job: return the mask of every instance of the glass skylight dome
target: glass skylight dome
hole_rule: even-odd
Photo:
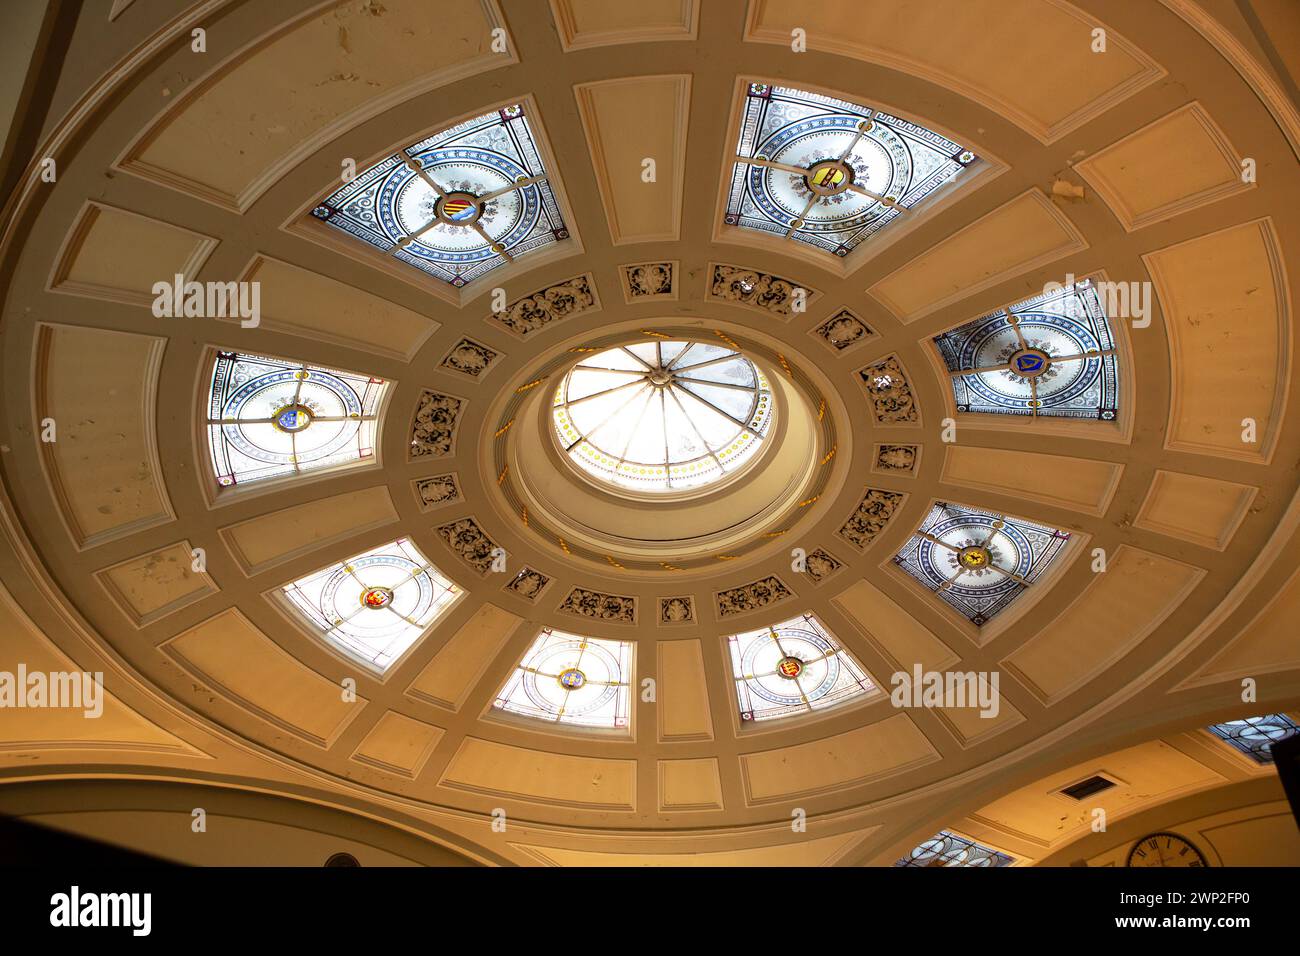
[[[654,341],[618,347],[591,356],[574,367],[555,391],[552,420],[561,446],[574,464],[597,479],[619,486],[658,494],[705,487],[735,473],[755,456],[768,434],[773,420],[773,398],[768,380],[752,362],[733,349],[708,343],[684,341]]]

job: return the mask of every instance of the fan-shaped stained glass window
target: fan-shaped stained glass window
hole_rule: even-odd
[[[967,149],[926,128],[887,113],[823,95],[778,86],[751,84],[747,91],[724,220],[726,224],[799,241],[841,257],[960,176],[977,158]]]
[[[1089,419],[1114,421],[1118,407],[1118,375],[1115,342],[1094,282],[1083,280],[1023,301],[935,337],[934,342],[949,372],[957,411]]]
[[[215,363],[209,394],[206,423],[212,464],[218,485],[225,486],[287,476],[306,471],[370,460],[374,457],[376,419],[389,384],[382,379],[287,360],[256,355],[219,352]]]
[[[540,720],[585,727],[625,730],[629,727],[632,645],[626,642],[595,639],[544,628],[500,691],[493,706],[499,710]]]
[[[1260,764],[1270,764],[1274,762],[1271,748],[1273,744],[1300,731],[1300,727],[1285,714],[1274,714],[1230,721],[1208,727],[1210,732]]]
[[[459,288],[509,261],[569,237],[524,106],[517,104],[465,121],[414,144],[372,166],[321,202],[313,211],[313,216],[436,278]]]
[[[462,591],[420,553],[410,539],[402,538],[330,566],[284,586],[280,596],[309,628],[344,652],[382,673],[405,653],[454,603]]]
[[[1023,591],[1043,574],[1060,553],[1070,538],[1069,533],[1020,519],[959,505],[937,502],[919,528],[893,559],[894,563],[978,626],[986,623],[1020,596]]]
[[[920,844],[894,864],[900,867],[998,867],[1007,866],[1015,862],[1013,857],[946,831],[942,831],[934,837]]]
[[[764,721],[830,708],[874,691],[877,686],[856,661],[835,640],[811,614],[805,614],[775,625],[727,637],[741,719],[745,721]]]
[[[738,471],[760,449],[773,421],[773,396],[763,373],[739,352],[716,344],[683,341],[654,341],[606,350],[583,360],[570,371],[555,393],[553,415],[557,438],[572,461],[587,473],[618,486],[652,492],[670,492],[706,486]]]

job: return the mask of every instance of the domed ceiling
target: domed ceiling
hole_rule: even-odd
[[[885,864],[1017,787],[1149,740],[1300,705],[1297,465],[1300,423],[1292,382],[1294,264],[1300,260],[1300,114],[1251,34],[1192,0],[747,3],[443,0],[118,3],[84,9],[71,33],[34,159],[5,210],[3,348],[4,546],[0,566],[5,666],[104,672],[104,718],[14,712],[0,726],[4,778],[121,776],[191,781],[289,794],[398,825],[486,863],[687,862]],[[971,674],[995,706],[899,700],[897,674]],[[1005,825],[979,835],[1024,863],[1049,856],[1065,837]]]

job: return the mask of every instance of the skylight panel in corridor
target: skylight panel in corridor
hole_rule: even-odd
[[[969,149],[919,125],[890,114],[828,96],[785,87],[753,83],[747,88],[724,218],[725,224],[789,238],[842,257],[962,175],[977,158]]]
[[[920,844],[893,865],[900,867],[1006,867],[1015,862],[1013,857],[947,831],[941,831],[936,836]]]
[[[514,104],[460,123],[410,146],[363,171],[316,206],[311,215],[454,287],[461,287],[508,262],[569,237],[524,105]]]
[[[1300,727],[1285,714],[1273,714],[1230,721],[1210,726],[1208,731],[1259,764],[1272,764],[1274,760],[1271,750],[1273,744],[1300,731]]]

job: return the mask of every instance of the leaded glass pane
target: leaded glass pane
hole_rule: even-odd
[[[935,504],[918,529],[893,558],[894,563],[976,625],[983,625],[1004,609],[1045,572],[1061,552],[1071,536],[1066,532],[1025,520],[940,501]]]
[[[376,420],[389,383],[377,378],[288,360],[250,354],[218,352],[209,392],[206,425],[212,466],[218,484],[223,487],[292,475],[296,473],[374,459]]]
[[[805,614],[778,624],[730,636],[727,640],[741,719],[745,721],[761,721],[782,718],[836,706],[874,691],[877,687],[868,675],[811,614]]]
[[[950,374],[956,408],[960,412],[1057,417],[1114,421],[1118,410],[1118,373],[1115,342],[1096,287],[1089,279],[1024,300],[937,336],[933,340]]]
[[[308,627],[339,649],[382,673],[406,652],[451,606],[462,591],[426,559],[409,539],[402,538],[330,566],[284,586],[280,592],[288,605]]]
[[[1210,726],[1209,731],[1260,764],[1273,764],[1271,748],[1274,743],[1297,732],[1300,727],[1285,714],[1274,714],[1230,721]]]
[[[828,96],[785,87],[752,83],[747,90],[725,216],[726,224],[793,239],[841,257],[961,175],[977,158],[967,149],[926,128],[890,114]]]
[[[900,867],[997,867],[1008,866],[1014,862],[1014,858],[1010,856],[949,832],[942,831],[934,837],[922,843],[894,864]]]
[[[709,344],[686,341],[655,341],[611,349],[584,360],[570,371],[554,395],[553,420],[559,442],[575,465],[599,479],[623,487],[652,492],[670,492],[706,486],[741,468],[758,451],[770,428],[774,411],[770,385],[755,365],[738,352]]]
[[[539,720],[585,727],[624,730],[629,728],[632,645],[627,642],[596,639],[544,628],[500,691],[493,705],[495,709]]]
[[[416,143],[370,167],[319,204],[311,213],[318,219],[422,271],[458,288],[508,262],[569,237],[530,123],[520,103],[465,121]]]

